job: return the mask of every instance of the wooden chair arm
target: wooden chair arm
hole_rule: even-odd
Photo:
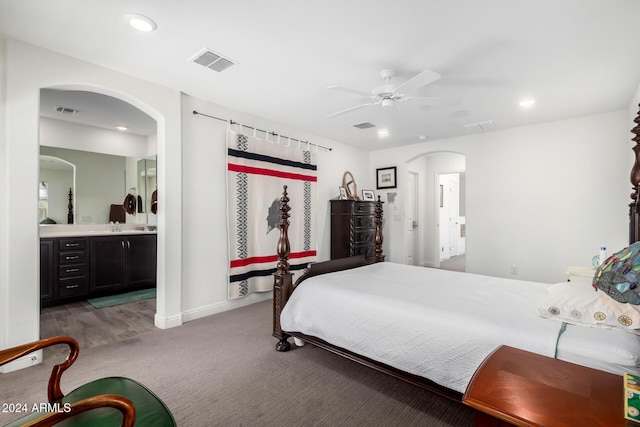
[[[48,383],[47,392],[49,401],[53,403],[60,400],[64,395],[61,390],[60,383],[62,373],[74,363],[78,356],[79,352],[79,344],[73,338],[61,336],[57,336],[40,340],[8,349],[0,350],[0,366],[10,362],[38,350],[51,346],[59,344],[67,344],[69,347],[69,353],[65,361],[54,366]]]
[[[104,394],[85,399],[72,403],[68,406],[61,406],[61,412],[52,412],[24,424],[23,427],[49,427],[83,412],[98,408],[110,407],[115,408],[123,414],[123,420],[122,427],[133,427],[135,422],[135,409],[133,403],[128,399],[121,396],[110,394]]]

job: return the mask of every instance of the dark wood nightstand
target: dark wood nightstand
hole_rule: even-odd
[[[475,409],[474,426],[539,426],[552,427],[559,426],[574,427],[601,426],[605,427],[624,426],[640,426],[624,418],[623,377],[506,346],[501,346],[488,356],[472,377],[463,398],[463,403]]]

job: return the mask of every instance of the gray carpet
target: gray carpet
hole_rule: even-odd
[[[173,412],[179,426],[465,426],[472,426],[472,411],[461,404],[447,400],[310,345],[284,353],[274,351],[275,339],[271,337],[271,300],[186,323],[181,327],[164,330],[157,329],[123,341],[82,350],[79,359],[63,376],[62,388],[68,391],[90,380],[108,376],[126,376],[142,382],[162,398]],[[43,364],[32,368],[0,375],[0,402],[25,402],[29,404],[46,401],[46,383],[52,364],[51,357],[46,357]],[[0,426],[18,417],[12,414],[0,413]]]

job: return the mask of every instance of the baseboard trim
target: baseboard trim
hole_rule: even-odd
[[[245,297],[208,305],[189,310],[183,312],[182,317],[185,322],[194,320],[212,315],[244,306],[272,299],[272,293],[270,290],[269,292],[253,293]]]
[[[43,354],[42,350],[37,350],[14,361],[0,367],[0,373],[7,373],[30,367],[38,364],[42,363],[43,359]]]
[[[166,316],[160,316],[156,313],[154,317],[154,325],[161,329],[167,329],[183,325],[183,315],[179,314],[174,316],[164,317]]]

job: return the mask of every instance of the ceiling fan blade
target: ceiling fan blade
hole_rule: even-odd
[[[371,93],[355,89],[348,88],[337,86],[328,86],[327,89],[340,91],[343,92],[357,95],[365,97],[372,97]]]
[[[429,84],[441,78],[441,75],[437,73],[430,70],[425,70],[396,87],[396,92],[402,91],[403,93],[408,94],[414,92],[420,88]]]
[[[401,102],[407,102],[417,104],[429,105],[438,106],[455,106],[460,105],[461,99],[448,98],[428,97],[406,97],[401,100]]]
[[[365,103],[367,104],[363,104],[348,108],[344,110],[339,111],[335,113],[328,115],[327,118],[331,118],[339,115],[369,106],[375,105],[377,103]]]

